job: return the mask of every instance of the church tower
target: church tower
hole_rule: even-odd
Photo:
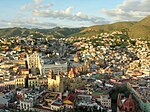
[[[73,69],[72,67],[68,74],[69,79],[70,78],[74,78],[75,76],[75,74]]]
[[[57,74],[55,74],[52,72],[54,71],[50,69],[49,75],[48,78],[48,89],[52,91],[59,92],[63,92],[64,91],[64,87],[62,86],[64,86],[63,82],[64,83],[63,77],[59,71]]]
[[[74,62],[77,62],[75,63],[79,62],[79,57],[76,53],[74,57]]]
[[[123,106],[123,110],[127,111],[128,112],[135,112],[135,104],[133,98],[132,100],[132,95],[130,94],[128,99],[124,102]]]
[[[48,88],[49,90],[53,90],[53,89],[55,85],[53,77],[54,77],[53,70],[51,69],[49,70],[48,81]]]
[[[32,54],[28,54],[26,55],[27,65],[30,70],[34,73],[36,74],[37,68],[39,71],[41,75],[42,73],[42,69],[41,60],[39,54],[40,53],[35,52]]]
[[[52,69],[50,69],[49,72],[49,78],[54,79],[56,79],[54,77],[54,73]]]
[[[64,79],[62,75],[62,73],[58,72],[56,76],[56,79],[57,91],[62,92],[64,91]]]

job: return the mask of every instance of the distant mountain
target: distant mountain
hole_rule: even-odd
[[[101,25],[97,25],[89,27],[86,28],[80,31],[76,36],[91,36],[96,35],[103,32],[107,32],[118,31],[128,31],[130,27],[131,27],[137,23],[138,22],[116,22],[118,23],[109,24]]]
[[[110,32],[115,30],[119,30],[120,31],[121,30],[128,29],[132,26],[136,24],[138,22],[117,22],[117,23],[102,25],[97,25],[86,28],[79,33],[81,33],[89,31],[99,31]]]
[[[23,36],[25,37],[29,35],[33,35],[34,37],[38,37],[43,36],[43,34],[47,36],[58,38],[62,38],[67,37],[72,34],[80,32],[83,28],[63,28],[57,27],[50,29],[36,29],[38,28],[33,29],[21,28],[16,27],[14,28],[8,28],[0,29],[0,36],[6,37],[17,36]]]
[[[97,34],[101,32],[110,32],[118,30],[119,31],[124,31],[128,32],[130,38],[140,38],[144,40],[150,40],[150,16],[148,16],[146,17],[140,21],[136,22],[119,22],[111,24],[100,25],[96,25],[94,26],[88,27],[79,32],[81,34],[79,35],[86,36],[91,36],[95,34]]]
[[[132,38],[138,38],[136,37],[146,40],[150,40],[150,16],[147,16],[147,17],[138,22],[134,25],[131,27],[130,26],[129,32],[129,36]]]
[[[49,37],[62,38],[73,36],[88,36],[98,35],[100,33],[105,32],[120,31],[124,31],[128,32],[129,36],[129,37],[134,38],[140,38],[146,40],[150,40],[150,16],[148,16],[146,17],[140,21],[136,22],[119,22],[111,24],[99,25],[92,26],[88,27],[76,28],[63,28],[57,27],[50,29],[36,29],[38,28],[33,29],[21,28],[8,28],[0,29],[0,36],[6,37],[15,36],[23,36],[25,37],[29,35],[33,35],[34,37],[49,36]]]

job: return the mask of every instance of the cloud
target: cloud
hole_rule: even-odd
[[[111,9],[102,9],[101,12],[102,12],[113,19],[115,21],[135,21],[140,20],[146,16],[149,15],[150,10],[149,5],[150,7],[150,3],[149,0],[126,0],[121,4],[116,7],[117,8]]]
[[[18,27],[33,28],[45,28],[43,29],[47,28],[50,28],[58,26],[56,23],[47,22],[43,21],[39,21],[38,19],[34,18],[27,18],[29,19],[25,18],[23,19],[22,17],[22,19],[8,20],[1,20],[1,23],[4,23],[2,24],[8,27]]]
[[[77,12],[75,16],[76,20],[87,21],[88,21],[95,24],[103,24],[108,23],[110,22],[105,19],[106,18],[99,17],[95,17],[89,16],[81,12],[78,12],[78,14]]]
[[[64,9],[58,9],[60,10],[55,9],[54,10],[52,6],[55,6],[51,3],[47,4],[43,4],[42,1],[44,0],[34,0],[34,3],[29,3],[24,5],[20,7],[21,11],[20,12],[24,14],[28,14],[28,17],[35,17],[41,19],[41,20],[46,19],[47,21],[50,20],[55,20],[59,21],[59,25],[60,23],[67,24],[72,23],[72,25],[76,24],[76,27],[78,23],[80,27],[80,24],[92,25],[99,24],[105,24],[110,22],[108,21],[104,18],[96,16],[92,16],[84,13],[81,11],[79,11],[75,12],[73,7],[71,7],[71,6]],[[59,26],[63,26],[62,24]]]
[[[37,4],[43,3],[42,2],[43,0],[32,0]]]
[[[66,8],[68,9],[62,10],[54,10],[50,9],[42,10],[35,10],[33,11],[33,15],[43,17],[47,17],[58,18],[62,19],[66,18],[70,18],[72,15],[72,9],[74,8],[71,7]]]
[[[40,5],[42,4],[26,4],[20,7],[22,8],[19,9],[23,10],[27,10],[40,9],[48,9],[54,5],[51,3],[47,3],[49,4]]]
[[[73,21],[84,21],[89,22],[93,24],[102,24],[107,23],[110,21],[106,21],[104,18],[100,17],[88,16],[90,15],[84,14],[84,13],[80,11],[74,14],[73,11],[73,7],[68,7],[68,8],[61,10],[54,10],[50,9],[42,10],[36,9],[38,10],[33,10],[33,12],[32,12],[34,16],[39,17],[55,18],[59,19],[63,19]]]
[[[20,11],[13,20],[7,21],[3,21],[3,26],[18,27],[36,28],[50,28],[58,26],[58,24],[62,27],[67,26],[71,26],[78,27],[82,25],[83,27],[83,25],[87,26],[88,25],[103,24],[110,23],[106,19],[102,17],[94,16],[87,14],[79,10],[80,11],[75,12],[74,8],[72,7],[71,6],[64,9],[58,9],[60,10],[54,9],[53,10],[53,5],[55,9],[55,7],[52,3],[46,4],[42,1],[44,0],[32,0],[35,1],[24,5],[20,7]],[[56,23],[57,21],[57,25]]]

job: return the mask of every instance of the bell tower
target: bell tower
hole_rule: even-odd
[[[70,78],[74,78],[75,76],[75,74],[73,69],[72,67],[68,74],[69,79]]]

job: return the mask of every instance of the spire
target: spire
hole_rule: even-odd
[[[74,57],[74,62],[79,62],[79,58],[77,52]]]
[[[123,107],[124,110],[128,109],[126,110],[128,111],[132,110],[132,112],[134,112],[135,108],[134,100],[132,99],[132,95],[130,94],[128,99],[124,102]]]
[[[49,71],[49,77],[52,78],[53,78],[53,70],[51,68]]]
[[[121,107],[121,94],[120,93],[118,94],[117,103],[118,107]]]
[[[75,76],[75,74],[73,68],[71,68],[68,74],[69,79],[70,78],[74,78]]]
[[[132,102],[132,95],[130,93],[129,98],[129,102]]]
[[[59,75],[60,77],[61,73],[59,70],[57,74],[58,75]]]

